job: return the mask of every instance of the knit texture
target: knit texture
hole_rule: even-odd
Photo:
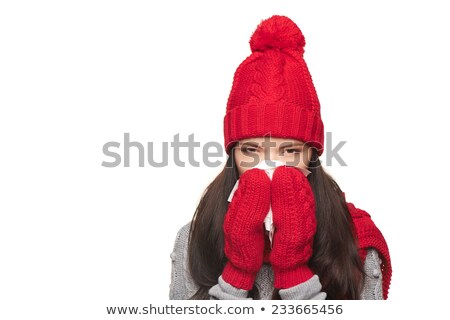
[[[169,294],[169,299],[181,300],[188,299],[193,296],[199,287],[192,278],[189,270],[188,247],[188,241],[191,222],[189,222],[178,231],[175,241],[172,253],[170,255],[172,265],[170,289]],[[368,253],[364,262],[364,269],[381,276],[375,277],[365,277],[365,281],[361,299],[370,300],[382,298],[382,281],[379,259],[376,250],[372,248],[367,248]],[[273,292],[273,271],[270,264],[264,263],[258,273],[254,285],[257,286],[262,300],[270,300]],[[303,292],[305,286],[300,285],[287,289],[280,289],[279,293],[282,299],[297,299],[308,299],[307,296],[312,296]],[[312,298],[316,299],[319,294],[320,289],[317,288]],[[305,283],[315,282],[313,277]],[[238,297],[242,299],[242,294],[239,292]],[[226,296],[219,299],[231,299]],[[298,288],[300,292],[293,292]]]
[[[320,113],[320,103],[307,66],[303,58],[305,39],[300,29],[292,20],[284,16],[273,16],[260,23],[250,39],[250,46],[252,53],[239,66],[234,75],[232,87],[228,99],[224,124],[224,139],[226,151],[229,154],[236,141],[246,138],[268,136],[290,138],[302,141],[316,148],[320,156],[323,151],[324,131]]]
[[[265,245],[263,221],[269,210],[270,204],[270,180],[266,173],[262,170],[254,168],[246,171],[240,176],[239,185],[226,213],[223,226],[225,244],[224,251],[228,261],[222,274],[224,280],[236,288],[248,290],[252,288],[256,276],[263,262],[263,257]]]
[[[274,172],[271,186],[272,198],[273,221],[275,228],[274,241],[271,257],[271,261],[274,272],[274,287],[279,289],[290,288],[311,278],[313,273],[308,266],[308,262],[313,252],[312,248],[316,228],[315,205],[314,196],[307,178],[297,168],[285,166],[280,166]]]
[[[351,203],[346,203],[354,222],[356,235],[359,243],[359,254],[362,261],[365,261],[367,254],[369,248],[375,248],[378,252],[382,261],[381,268],[382,276],[383,298],[387,300],[392,274],[392,269],[389,251],[385,239],[380,231],[373,222],[370,215],[365,211],[357,208]]]

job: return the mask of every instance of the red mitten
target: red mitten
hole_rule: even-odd
[[[274,287],[280,289],[289,288],[306,281],[312,277],[313,273],[310,269],[307,264],[312,254],[313,241],[316,228],[315,205],[314,195],[307,179],[303,173],[298,169],[293,167],[281,166],[274,171],[271,186],[273,221],[275,229],[273,241],[273,246],[271,254],[271,262],[274,273]]]
[[[263,222],[270,208],[270,180],[267,174],[263,170],[257,169],[252,169],[244,172],[240,177],[239,184],[226,213],[223,226],[225,244],[224,250],[228,260],[221,277],[228,283],[237,288],[248,290],[252,288],[257,274],[262,266],[265,242]]]

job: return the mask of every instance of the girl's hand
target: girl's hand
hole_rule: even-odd
[[[316,230],[315,203],[314,196],[310,185],[304,174],[299,169],[292,167],[282,166],[277,168],[274,172],[271,185],[273,220],[275,230],[271,255],[271,262],[274,273],[274,287],[280,289],[289,288],[306,281],[312,277],[313,273],[307,265],[312,253],[313,241]]]
[[[237,288],[248,290],[252,288],[257,274],[262,265],[263,261],[264,247],[265,243],[263,222],[270,208],[270,180],[267,174],[262,170],[255,168],[244,172],[239,179],[239,184],[226,213],[223,226],[225,243],[224,250],[228,260],[221,277],[228,283]]]

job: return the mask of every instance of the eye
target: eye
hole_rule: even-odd
[[[289,154],[292,154],[301,153],[302,150],[300,149],[295,149],[291,148],[289,149],[285,149],[285,152]]]
[[[253,153],[257,151],[257,149],[253,147],[245,147],[241,148],[242,152],[245,153]]]

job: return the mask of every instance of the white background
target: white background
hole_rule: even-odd
[[[448,42],[449,20],[444,1],[220,1],[3,1],[0,6],[0,251],[0,277],[1,319],[41,318],[52,319],[109,319],[104,308],[111,305],[138,305],[163,302],[168,299],[172,250],[176,231],[191,219],[203,191],[222,168],[194,167],[187,163],[188,150],[182,150],[181,159],[187,162],[184,168],[173,164],[173,149],[169,147],[169,166],[164,168],[138,167],[137,154],[133,153],[131,167],[104,168],[101,161],[110,161],[101,150],[107,141],[123,142],[124,133],[129,132],[133,141],[153,142],[157,160],[162,156],[161,142],[171,142],[177,133],[184,142],[192,132],[201,146],[210,141],[223,142],[223,118],[234,70],[250,53],[249,38],[260,21],[274,14],[286,15],[298,24],[306,38],[305,57],[321,102],[325,131],[333,133],[333,145],[347,140],[340,154],[347,164],[345,168],[335,162],[326,168],[345,192],[348,200],[370,213],[388,242],[393,266],[389,305],[399,314],[437,313],[446,295],[448,255],[448,147],[444,138],[448,136],[450,53]],[[201,162],[202,150],[197,147],[194,158]]]

